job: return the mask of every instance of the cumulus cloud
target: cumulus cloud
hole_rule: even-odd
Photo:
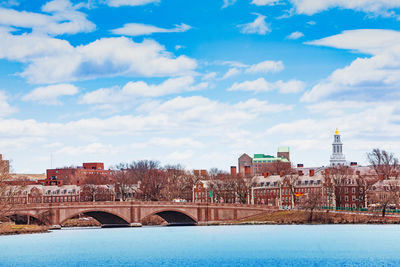
[[[148,145],[150,145],[160,147],[167,147],[174,148],[178,147],[182,148],[183,147],[200,148],[204,146],[204,144],[192,138],[187,137],[181,138],[173,138],[157,137],[149,140]]]
[[[237,0],[223,0],[223,4],[222,8],[225,8],[231,5],[234,5],[235,4]]]
[[[259,78],[252,81],[245,81],[240,83],[236,82],[227,90],[230,91],[247,91],[256,93],[272,91],[277,90],[281,93],[295,93],[300,92],[304,90],[305,86],[304,82],[297,80],[292,80],[285,82],[281,81],[271,82],[266,81],[264,78]]]
[[[387,30],[367,30],[360,30],[346,31],[340,34],[311,42],[307,44],[326,46],[352,50],[370,55],[370,57],[359,57],[346,67],[335,70],[331,75],[317,84],[309,91],[304,94],[300,100],[310,102],[333,98],[346,100],[357,99],[366,99],[373,100],[397,97],[400,84],[400,48],[398,44],[400,40],[400,32]],[[344,92],[346,92],[346,99],[344,99]]]
[[[363,12],[370,13],[377,15],[388,16],[393,16],[395,13],[394,9],[400,8],[400,0],[360,0],[356,1],[340,0],[326,0],[322,1],[318,0],[290,0],[294,7],[296,13],[299,14],[312,15],[333,8],[350,9]]]
[[[255,34],[264,35],[272,31],[265,21],[266,17],[266,16],[256,13],[251,13],[253,14],[257,16],[257,17],[253,22],[245,24],[239,25],[238,26],[241,30],[242,33],[247,34]]]
[[[187,91],[191,91],[200,90],[206,88],[208,84],[206,83],[195,84],[194,78],[190,76],[183,76],[185,77],[171,78],[166,80],[160,84],[149,84],[143,81],[133,82],[129,82],[121,88],[105,88],[96,90],[85,94],[80,101],[83,104],[103,104],[120,103],[131,102],[137,97],[156,97],[171,94],[181,93]]]
[[[278,4],[280,0],[252,0],[251,4],[253,4],[259,6],[265,6],[269,5],[270,6]]]
[[[22,120],[18,119],[0,119],[0,136],[18,138],[16,137],[43,138],[48,142],[52,142],[51,138],[58,140],[63,137],[71,137],[82,140],[97,140],[98,138],[110,136],[131,136],[139,134],[145,134],[146,138],[151,133],[161,133],[166,132],[171,133],[182,132],[194,133],[209,136],[217,133],[226,134],[227,129],[239,127],[252,119],[256,119],[262,114],[269,111],[266,105],[277,105],[264,102],[259,103],[255,100],[244,101],[239,103],[227,103],[214,100],[200,96],[195,96],[185,97],[180,96],[164,101],[149,101],[154,103],[149,104],[145,101],[141,108],[137,108],[137,115],[114,116],[103,118],[92,117],[70,121],[64,123],[60,122],[55,123],[39,122],[33,119]],[[257,109],[253,106],[261,106]]]
[[[266,132],[267,136],[273,136],[280,135],[285,142],[285,144],[298,151],[311,149],[316,150],[321,149],[326,151],[326,162],[329,162],[330,144],[335,128],[338,128],[342,134],[345,144],[346,151],[353,151],[353,155],[356,149],[357,158],[358,157],[374,147],[380,147],[391,150],[400,148],[399,136],[400,126],[398,123],[398,117],[399,103],[393,101],[389,102],[346,101],[344,104],[342,101],[331,101],[311,105],[312,110],[323,117],[310,119],[302,119],[279,123],[269,128]]]
[[[277,104],[272,104],[267,101],[261,101],[255,98],[253,98],[246,101],[237,103],[235,106],[236,108],[241,109],[248,110],[255,113],[277,113],[285,111],[288,111],[293,109],[293,105]]]
[[[202,78],[204,80],[211,80],[216,78],[217,74],[216,72],[211,72],[204,74]]]
[[[225,65],[229,65],[231,68],[223,75],[222,79],[226,79],[240,74],[240,73],[244,72],[248,74],[271,73],[279,72],[283,70],[284,69],[284,65],[282,61],[278,61],[266,60],[261,62],[249,65],[244,64],[240,62],[234,61],[226,61],[218,64]]]
[[[4,91],[0,91],[0,118],[3,117],[4,117],[13,113],[16,112],[16,108],[12,107],[8,102],[8,98]]]
[[[17,11],[13,9],[1,8],[0,6],[0,25],[22,28],[31,28],[33,33],[48,34],[52,35],[71,34],[82,32],[90,32],[96,29],[96,25],[94,24],[86,18],[86,14],[76,10],[76,9],[69,0],[53,0],[42,6],[42,13],[29,12],[25,11]]]
[[[115,29],[111,31],[113,33],[119,35],[131,36],[150,35],[154,33],[168,33],[185,32],[192,28],[188,25],[183,23],[176,25],[175,24],[175,28],[168,29],[157,27],[156,26],[137,23],[127,23],[129,24],[125,24],[122,28]]]
[[[128,6],[139,6],[146,5],[152,3],[159,3],[162,1],[160,0],[106,0],[106,2],[109,6],[113,7]]]
[[[222,79],[227,79],[240,74],[242,72],[237,68],[231,68],[223,75]]]
[[[79,91],[77,87],[71,84],[59,84],[55,85],[52,85],[44,87],[40,87],[36,88],[22,98],[25,101],[36,101],[46,105],[58,105],[62,104],[58,97],[67,96],[71,96],[77,94]]]
[[[98,156],[100,154],[106,155],[109,154],[115,154],[119,151],[116,148],[111,145],[107,144],[97,143],[93,143],[89,144],[80,146],[66,146],[56,151],[55,150],[55,154],[66,155],[75,156],[79,156],[83,154],[86,155],[94,155]]]
[[[268,60],[249,66],[246,70],[247,73],[261,73],[278,72],[283,70],[284,69],[284,65],[282,61],[272,61]]]
[[[31,34],[13,35],[5,29],[0,29],[0,58],[26,63],[27,67],[20,75],[26,78],[31,83],[56,83],[89,79],[100,77],[125,76],[143,77],[161,77],[190,74],[197,65],[196,61],[185,56],[175,57],[156,41],[147,39],[140,43],[125,37],[103,38],[88,44],[74,47],[68,41],[42,36],[38,36]]]
[[[294,32],[293,32],[285,38],[292,40],[295,40],[300,38],[304,36],[304,34],[302,32],[296,31]]]

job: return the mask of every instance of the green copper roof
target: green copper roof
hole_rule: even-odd
[[[270,158],[274,158],[274,156],[262,154],[254,154],[254,159]]]
[[[290,162],[285,158],[279,157],[275,157],[270,155],[260,154],[254,154],[253,161],[253,162],[257,163],[258,162],[271,162],[278,161],[278,160],[282,162]]]

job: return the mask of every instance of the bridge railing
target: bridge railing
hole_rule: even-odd
[[[48,208],[51,207],[66,207],[94,205],[102,206],[113,205],[121,206],[144,205],[155,205],[160,206],[164,205],[168,206],[187,207],[191,207],[195,206],[199,207],[242,207],[262,209],[276,209],[279,207],[264,205],[250,204],[228,203],[209,203],[204,202],[200,203],[194,202],[184,202],[162,201],[99,201],[93,202],[65,202],[39,203],[17,204],[14,206],[32,207],[32,208],[40,206]]]

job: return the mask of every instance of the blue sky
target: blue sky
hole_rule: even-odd
[[[290,146],[293,162],[313,166],[328,165],[335,127],[341,131],[347,160],[365,164],[366,153],[376,146],[400,154],[400,107],[399,100],[400,70],[400,0],[324,0],[209,0],[199,1],[177,0],[102,0],[80,1],[58,0],[48,1],[0,0],[0,153],[11,159],[15,172],[41,173],[51,166],[50,155],[53,159],[53,167],[75,165],[90,161],[104,161],[106,166],[142,159],[157,159],[163,164],[181,163],[188,168],[220,168],[226,170],[237,163],[237,157],[243,153],[275,154],[278,146]]]

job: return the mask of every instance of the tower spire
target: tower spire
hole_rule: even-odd
[[[334,141],[332,145],[332,154],[330,158],[330,164],[331,166],[346,165],[346,162],[345,157],[343,153],[343,144],[341,141],[341,136],[338,129],[336,128],[334,135]]]

